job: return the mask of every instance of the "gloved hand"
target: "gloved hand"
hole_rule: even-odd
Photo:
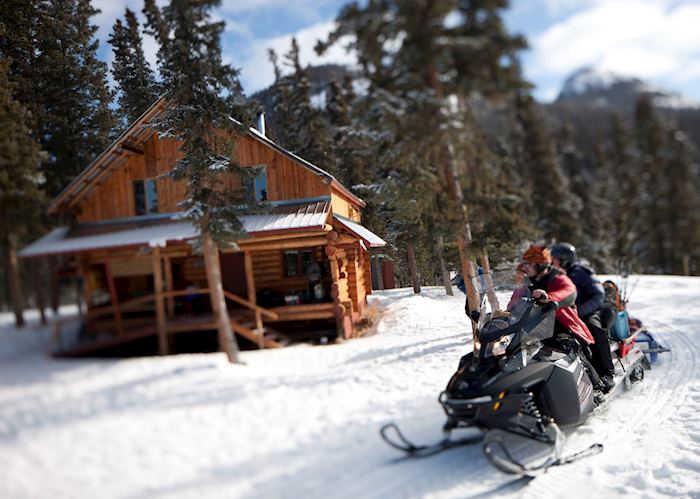
[[[550,299],[546,291],[539,289],[537,289],[532,292],[532,295],[533,299],[539,303],[546,303],[550,301]]]

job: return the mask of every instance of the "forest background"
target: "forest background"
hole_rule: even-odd
[[[467,235],[466,254],[473,259],[487,252],[494,267],[511,265],[522,245],[532,241],[573,243],[599,272],[628,272],[700,275],[700,110],[696,104],[683,102],[634,78],[620,78],[600,84],[600,76],[586,69],[574,74],[553,104],[537,103],[532,84],[524,77],[520,61],[529,41],[506,28],[503,18],[509,3],[504,0],[372,1],[342,6],[331,33],[316,43],[318,54],[341,46],[355,55],[354,65],[304,66],[296,40],[284,51],[267,53],[276,81],[269,87],[247,96],[234,71],[224,95],[245,97],[230,107],[234,117],[252,126],[256,112],[266,111],[269,135],[279,144],[333,174],[367,203],[362,223],[388,241],[384,256],[395,261],[399,285],[437,284],[442,275],[441,260],[449,270],[460,271],[459,240]],[[0,307],[9,307],[10,285],[7,272],[18,248],[65,220],[48,220],[45,206],[167,88],[167,52],[161,45],[157,64],[151,65],[144,54],[144,34],[155,40],[167,39],[162,20],[163,7],[146,0],[141,14],[127,9],[113,23],[109,38],[111,67],[97,57],[100,47],[94,18],[98,13],[89,0],[7,0],[0,5],[0,239],[2,250]],[[30,300],[32,286],[45,285],[49,271],[19,264]],[[219,2],[172,0],[168,5],[184,12],[196,3],[212,9]],[[223,21],[212,20],[212,26],[224,30]]]

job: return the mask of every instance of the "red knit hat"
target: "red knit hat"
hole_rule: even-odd
[[[523,262],[534,264],[551,264],[552,260],[550,252],[546,246],[531,245],[525,252],[522,258]]]

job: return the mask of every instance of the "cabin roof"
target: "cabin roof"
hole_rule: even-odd
[[[190,240],[199,236],[199,230],[190,222],[179,219],[179,212],[148,217],[139,217],[82,224],[72,228],[64,227],[57,228],[20,251],[19,255],[24,258],[95,250],[119,247],[147,245],[152,247],[165,245],[169,242]],[[256,235],[304,230],[320,230],[324,228],[329,216],[331,206],[328,197],[297,200],[296,204],[289,202],[281,203],[273,207],[271,213],[240,216],[245,231],[252,235]]]
[[[145,125],[161,113],[165,104],[165,99],[162,95],[135,121],[52,200],[48,209],[48,214],[54,214],[62,208],[69,208],[91,192],[105,179],[125,163],[130,155],[136,153],[143,153],[142,145],[156,131]],[[247,131],[248,136],[279,152],[301,166],[315,174],[322,177],[325,182],[356,203],[364,208],[365,202],[340,183],[333,175],[280,146],[257,130],[251,127]],[[237,120],[230,118],[234,122],[242,126]]]
[[[370,247],[382,247],[386,245],[386,242],[381,238],[365,227],[358,223],[347,218],[337,214],[333,214],[333,218],[341,224],[345,228],[357,237],[366,241]]]

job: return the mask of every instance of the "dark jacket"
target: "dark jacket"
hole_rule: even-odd
[[[589,268],[577,263],[573,263],[567,269],[567,275],[575,284],[577,291],[576,303],[579,315],[583,318],[585,318],[600,310],[605,301],[605,292],[603,287],[599,280],[595,277],[593,271]]]
[[[556,320],[573,334],[586,344],[594,344],[594,339],[591,333],[579,316],[574,300],[577,292],[576,287],[570,278],[560,270],[556,269],[552,269],[549,273],[532,283],[529,290],[542,289],[546,291],[550,299],[557,302],[560,305],[556,312]]]

